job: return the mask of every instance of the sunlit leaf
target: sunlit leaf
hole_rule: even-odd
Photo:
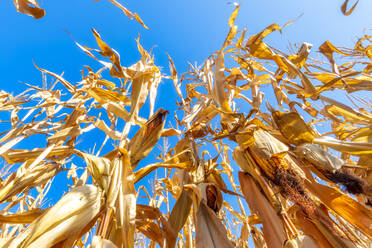
[[[42,18],[45,14],[45,11],[41,8],[39,6],[38,2],[34,0],[13,0],[18,12],[26,14],[32,16],[36,19]]]
[[[355,2],[355,3],[348,11],[347,9],[347,5],[349,1],[350,0],[344,0],[346,1],[342,4],[341,9],[342,13],[346,16],[350,15],[353,12],[359,1],[359,0]]]

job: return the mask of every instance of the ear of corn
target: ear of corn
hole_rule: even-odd
[[[49,247],[57,244],[61,242],[72,245],[75,241],[75,239],[80,237],[84,234],[84,230],[89,230],[93,221],[98,217],[102,207],[102,192],[95,186],[91,185],[87,185],[74,188],[64,196],[52,207],[31,224],[20,237],[9,244],[9,247]]]
[[[135,135],[128,145],[128,150],[130,153],[130,159],[133,169],[137,165],[139,161],[147,156],[151,151],[156,144],[161,135],[164,128],[165,120],[166,114],[167,116],[168,111],[161,109],[159,109],[145,124]]]
[[[310,237],[309,236],[301,235],[302,236],[298,236],[293,239],[289,240],[286,241],[283,247],[286,248],[299,248],[304,247],[315,248],[319,247],[314,240]]]

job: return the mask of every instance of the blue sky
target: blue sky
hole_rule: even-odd
[[[121,2],[132,11],[139,14],[151,30],[146,30],[134,20],[130,20],[116,7],[106,0],[97,1],[89,0],[66,0],[61,4],[54,1],[43,0],[39,3],[46,11],[45,17],[38,20],[16,12],[12,1],[0,1],[2,12],[0,17],[2,58],[0,62],[1,79],[0,86],[4,90],[20,92],[23,86],[17,83],[20,81],[38,84],[41,80],[40,73],[33,65],[32,60],[39,66],[57,73],[64,72],[66,79],[73,82],[79,80],[81,65],[88,65],[98,69],[100,65],[84,54],[73,42],[64,30],[68,30],[79,43],[92,47],[97,47],[90,28],[96,28],[106,42],[120,53],[123,65],[130,65],[140,57],[136,49],[135,37],[140,34],[142,43],[147,50],[155,45],[154,53],[158,64],[168,73],[168,63],[165,52],[169,53],[175,62],[178,71],[185,71],[187,67],[186,61],[202,63],[206,57],[220,48],[228,31],[227,20],[234,6],[225,0],[168,0],[152,1],[148,0],[138,1],[130,0]],[[275,22],[281,25],[303,14],[299,20],[285,29],[284,34],[274,33],[267,40],[285,50],[288,41],[301,43],[305,41],[314,44],[314,51],[327,39],[339,46],[352,45],[356,38],[363,34],[363,28],[372,28],[372,1],[361,0],[354,12],[348,17],[342,15],[340,8],[343,1],[329,1],[315,0],[309,1],[271,0],[261,1],[241,1],[242,5],[236,22],[240,29],[246,28],[252,34]]]
[[[141,1],[129,0],[120,2],[132,11],[139,14],[150,30],[145,29],[135,21],[128,18],[121,11],[107,0],[96,1],[90,0],[40,1],[41,7],[47,11],[44,18],[35,20],[31,17],[16,12],[12,1],[0,1],[1,13],[0,18],[1,36],[0,43],[1,51],[0,70],[1,74],[0,89],[18,94],[27,88],[21,82],[41,86],[41,73],[34,67],[33,61],[40,67],[59,74],[64,72],[64,78],[71,82],[81,81],[81,70],[83,65],[88,65],[97,71],[101,65],[88,56],[76,46],[66,30],[81,44],[93,48],[97,47],[91,28],[98,30],[103,40],[120,53],[122,65],[128,66],[140,59],[135,40],[140,33],[142,45],[148,50],[154,47],[155,63],[162,68],[163,73],[169,73],[167,53],[173,58],[178,72],[187,71],[187,61],[200,64],[215,51],[220,49],[228,31],[227,20],[234,8],[230,1],[220,0],[163,0],[155,1],[145,0]],[[309,42],[313,44],[313,51],[317,51],[320,44],[327,40],[338,46],[352,46],[358,37],[362,36],[364,28],[372,28],[372,0],[361,0],[351,16],[342,15],[340,8],[344,0],[335,1],[315,0],[304,1],[284,0],[270,0],[252,1],[241,1],[241,7],[236,22],[240,30],[246,28],[249,36],[258,32],[272,23],[283,24],[294,19],[303,14],[301,18],[283,30],[283,35],[276,31],[264,40],[276,47],[286,51],[288,42],[295,43]],[[171,81],[165,81],[160,86],[156,108],[162,107],[175,111],[174,103],[177,99]],[[312,56],[326,59],[314,52]]]

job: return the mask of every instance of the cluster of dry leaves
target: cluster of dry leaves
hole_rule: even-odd
[[[3,207],[0,213],[0,247],[156,247],[248,247],[250,240],[258,247],[369,247],[372,239],[372,124],[371,102],[354,94],[359,91],[367,92],[372,90],[372,36],[364,36],[357,41],[354,48],[337,48],[327,40],[318,49],[329,61],[323,62],[308,57],[313,45],[305,43],[289,56],[262,41],[266,36],[275,31],[281,32],[284,27],[273,24],[254,36],[246,37],[246,31],[239,32],[234,22],[240,8],[237,4],[228,22],[230,30],[221,49],[207,59],[201,67],[191,66],[187,73],[179,75],[171,59],[169,76],[161,74],[150,53],[137,42],[141,60],[129,67],[121,66],[119,54],[105,43],[97,31],[92,30],[99,48],[94,49],[78,44],[83,51],[103,65],[102,70],[95,72],[88,67],[80,82],[70,83],[60,75],[38,68],[44,74],[56,79],[52,86],[40,88],[30,85],[28,90],[17,96],[0,91],[0,111],[10,111],[11,129],[0,134],[0,155],[5,161],[0,188],[0,202]],[[164,125],[168,111],[154,108],[158,84],[165,79],[172,79],[179,98],[178,109],[175,116],[178,128],[165,129]],[[41,206],[56,174],[68,169],[68,176],[73,182],[71,189],[52,207],[46,209]],[[107,136],[96,154],[85,153],[77,148],[77,138],[93,130],[99,130]],[[178,142],[170,149],[164,149],[159,162],[139,167],[139,162],[147,157],[161,137],[179,136]],[[16,144],[34,135],[45,137],[45,147],[30,149],[12,149]],[[144,176],[165,167],[165,177],[155,177],[152,192],[148,192],[143,181]],[[355,106],[350,106],[329,97],[332,91],[343,91]],[[277,103],[270,102],[274,97],[264,98],[263,89],[271,86]],[[150,109],[148,119],[141,117],[139,112],[148,100]],[[148,205],[137,204],[140,191],[147,192]],[[115,149],[104,155],[100,155],[102,148],[109,143],[116,144]],[[102,72],[106,68],[119,85],[102,77]],[[16,1],[18,10],[28,13],[21,4],[37,4],[30,1]],[[83,162],[77,166],[68,161],[79,156]],[[10,165],[19,165],[14,173],[8,173]],[[318,128],[326,126],[327,133],[319,133]],[[349,61],[342,64],[336,63],[335,58]],[[130,140],[127,135],[134,130],[138,130]],[[231,66],[224,65],[227,58],[232,59]],[[164,204],[169,207],[168,211],[162,211]],[[29,192],[36,188],[36,197]],[[78,176],[78,167],[84,171]],[[93,180],[92,184],[87,183],[90,176]]]
[[[39,3],[35,0],[13,0],[18,12],[26,14],[32,16],[36,19],[42,18],[45,14],[45,10],[40,7]],[[144,27],[148,30],[148,28],[144,23],[137,13],[134,13],[129,10],[124,6],[117,1],[115,0],[107,0],[109,1],[123,11],[125,15],[132,19],[134,18],[136,20]],[[349,0],[345,0],[341,7],[341,10],[343,14],[347,16],[351,14],[353,12],[359,1],[359,0],[356,1],[352,7],[348,10],[347,11]],[[99,0],[93,0],[96,1],[101,1]]]

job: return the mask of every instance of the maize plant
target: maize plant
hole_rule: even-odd
[[[274,32],[282,32],[291,22],[284,25],[272,24],[260,32],[249,36],[246,30],[239,31],[235,23],[240,7],[237,3],[228,21],[229,31],[221,48],[204,61],[201,66],[190,66],[189,71],[178,73],[169,55],[170,72],[165,75],[155,63],[153,55],[136,41],[141,60],[127,67],[121,64],[119,53],[108,45],[98,31],[91,29],[98,46],[93,48],[75,42],[81,50],[102,65],[102,69],[95,71],[85,65],[80,82],[68,82],[62,75],[37,67],[52,83],[43,86],[29,85],[27,90],[17,96],[0,90],[0,110],[10,113],[9,128],[0,133],[0,155],[3,160],[0,185],[0,247],[118,247],[185,247],[189,248],[264,247],[337,247],[372,247],[372,102],[359,96],[359,92],[372,90],[372,51],[371,36],[361,37],[352,48],[337,48],[329,41],[325,41],[318,49],[325,61],[321,62],[310,57],[312,45],[304,42],[292,55],[266,44],[264,38]],[[173,114],[164,108],[155,109],[155,102],[158,86],[163,81],[169,82],[178,94],[177,111]],[[33,0],[15,0],[16,10],[40,19],[46,12]],[[50,187],[55,183],[68,185],[69,189],[51,207],[44,204]],[[79,145],[79,139],[97,133],[104,134],[104,142],[86,149]],[[330,96],[332,91],[343,91],[353,104],[348,105]],[[139,17],[114,0],[109,0],[127,15],[147,27]],[[42,137],[44,142],[36,143],[20,149],[31,136]],[[176,140],[159,152],[155,147],[172,136]],[[356,4],[348,10],[346,0],[341,9],[345,15],[351,14]],[[168,126],[167,118],[173,120],[176,125]],[[144,108],[148,108],[148,117],[142,115]],[[105,147],[111,147],[107,154],[102,153]],[[149,177],[153,180],[151,185],[146,181]],[[65,178],[53,179],[59,174]]]

